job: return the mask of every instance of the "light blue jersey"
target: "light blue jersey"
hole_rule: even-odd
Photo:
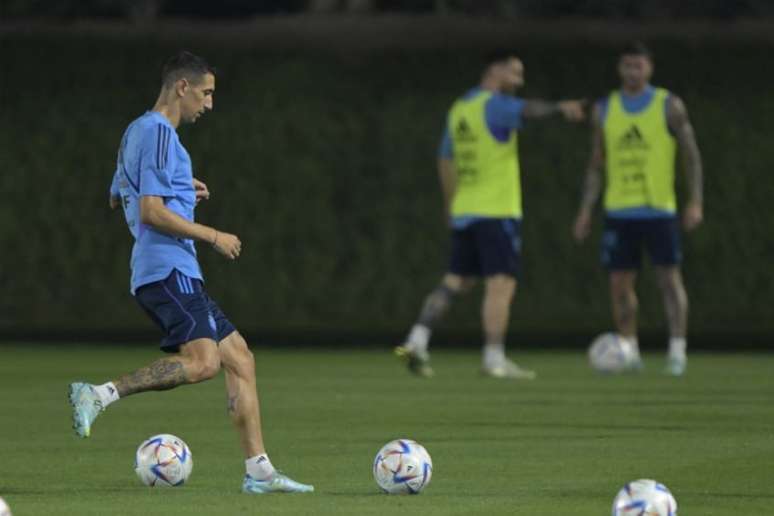
[[[144,196],[163,196],[165,207],[193,223],[196,200],[190,156],[180,142],[177,133],[166,117],[155,111],[149,111],[132,122],[124,132],[118,154],[117,167],[110,190],[111,197],[120,197],[128,227],[135,240],[130,263],[132,295],[141,286],[167,278],[175,268],[190,278],[203,280],[193,240],[175,237],[158,232],[140,221],[140,198]]]
[[[512,131],[521,129],[523,125],[522,111],[525,103],[523,99],[500,93],[494,93],[485,105],[485,112],[486,124],[493,138],[501,142],[507,142]],[[439,158],[452,159],[454,151],[450,132],[447,125],[444,129],[438,152]],[[456,229],[464,229],[476,221],[488,219],[490,217],[474,216],[459,216],[452,219],[452,227]],[[475,87],[468,91],[462,98],[471,98],[479,94],[481,87]]]

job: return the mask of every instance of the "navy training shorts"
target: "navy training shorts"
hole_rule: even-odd
[[[601,262],[607,270],[636,270],[640,269],[642,262],[643,247],[646,250],[652,264],[658,266],[673,266],[679,264],[682,260],[682,255],[680,231],[677,217],[665,217],[645,219],[634,219],[606,217],[601,245]]]
[[[178,352],[181,345],[196,339],[209,338],[218,343],[233,332],[235,328],[212,299],[203,290],[203,281],[189,277],[174,269],[166,279],[141,286],[136,291],[135,296],[138,303],[165,335],[161,342],[161,350],[170,353]]]
[[[486,277],[498,274],[504,274],[519,278],[521,263],[521,221],[517,219],[506,218],[477,220],[462,229],[453,229],[451,237],[451,254],[448,272],[462,276],[475,276]]]

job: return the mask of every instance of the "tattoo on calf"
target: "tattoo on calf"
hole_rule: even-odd
[[[229,414],[235,414],[237,409],[236,405],[237,405],[238,396],[234,395],[235,396],[229,396],[228,399],[228,403],[227,410]]]
[[[431,328],[445,313],[449,307],[455,293],[450,289],[444,285],[440,285],[427,297],[419,316],[418,323]]]
[[[187,383],[188,378],[182,363],[177,358],[171,357],[160,359],[146,367],[137,370],[121,377],[115,383],[121,397],[136,393],[153,390],[168,390],[182,384]]]

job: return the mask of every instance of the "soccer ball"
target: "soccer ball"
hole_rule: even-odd
[[[415,441],[407,439],[398,439],[385,444],[376,455],[373,465],[373,475],[376,482],[383,491],[389,494],[418,494],[429,484],[432,474],[432,459],[424,447]]]
[[[635,365],[636,359],[636,354],[632,344],[613,333],[605,333],[595,338],[589,348],[588,353],[589,361],[593,369],[600,372],[607,373],[620,373],[629,370]]]
[[[654,480],[646,479],[639,479],[626,484],[619,492],[613,501],[612,516],[677,516],[677,502],[667,487]]]
[[[183,485],[190,475],[192,470],[193,464],[192,456],[188,446],[182,439],[170,434],[161,434],[152,437],[143,442],[136,451],[135,464],[135,471],[142,482],[148,486],[155,486],[174,487]]]
[[[12,516],[12,514],[9,507],[5,501],[1,498],[0,499],[0,516]]]

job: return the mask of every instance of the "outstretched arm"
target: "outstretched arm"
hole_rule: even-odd
[[[667,106],[667,120],[670,128],[675,135],[681,152],[684,170],[687,177],[689,196],[683,215],[683,223],[686,230],[691,230],[698,226],[703,220],[703,172],[701,156],[696,140],[694,130],[690,122],[686,108],[683,102],[679,97],[672,95]]]
[[[525,99],[522,115],[527,118],[541,118],[560,113],[569,121],[582,121],[585,117],[584,108],[585,100],[568,100],[556,102],[547,101],[536,99]]]
[[[602,176],[601,171],[604,164],[604,145],[599,106],[595,106],[592,112],[592,130],[591,153],[586,171],[580,207],[573,228],[573,234],[577,241],[583,241],[590,232],[592,210],[600,195],[602,187]]]

